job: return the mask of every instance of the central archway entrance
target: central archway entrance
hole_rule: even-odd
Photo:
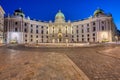
[[[62,41],[62,35],[63,37],[62,33],[59,33],[58,36],[58,43],[61,43]]]

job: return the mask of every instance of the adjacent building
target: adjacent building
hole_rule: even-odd
[[[35,20],[30,19],[30,17],[25,17],[25,16],[24,12],[20,9],[16,9],[18,10],[15,10],[13,15],[9,15],[5,17],[4,24],[4,32],[5,42],[8,43],[15,43],[24,44],[26,43],[31,44],[48,43],[74,43],[91,42],[110,42],[115,41],[116,29],[115,23],[114,23],[112,15],[110,14],[105,13],[102,9],[98,9],[94,12],[93,16],[88,17],[88,18],[76,21],[66,21],[64,14],[60,11],[55,15],[55,19],[52,23],[52,21],[47,22],[43,21]]]
[[[0,44],[4,43],[3,42],[3,37],[4,25],[4,13],[5,13],[2,7],[0,5]]]

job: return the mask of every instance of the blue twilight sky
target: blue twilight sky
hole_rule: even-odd
[[[51,20],[53,21],[55,16],[59,9],[60,10],[64,13],[64,14],[66,18],[66,20],[70,20],[72,21],[81,19],[89,17],[91,14],[92,16],[94,12],[98,7],[103,9],[106,13],[112,13],[114,20],[114,21],[116,24],[119,30],[120,28],[120,0],[0,0],[0,4],[3,8],[5,10],[6,14],[11,14],[13,13],[15,9],[22,8],[22,9],[24,12],[26,16],[30,16],[30,18],[40,20],[47,21]]]

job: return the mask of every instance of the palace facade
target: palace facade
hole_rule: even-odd
[[[27,43],[30,44],[47,43],[73,43],[90,42],[110,42],[115,41],[116,30],[117,30],[111,14],[107,14],[101,9],[99,9],[95,10],[94,14],[88,18],[81,20],[70,22],[72,21],[66,21],[65,18],[64,14],[60,11],[55,15],[55,19],[53,22],[51,21],[48,22],[42,21],[33,20],[28,17],[26,19],[25,15],[21,9],[18,9],[14,11],[13,15],[9,15],[4,18],[4,37],[5,37],[4,41],[7,43],[16,43],[23,44]]]
[[[4,13],[5,13],[2,7],[0,5],[0,44],[3,43],[3,37],[4,25]]]

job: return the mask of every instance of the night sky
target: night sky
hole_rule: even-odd
[[[26,16],[30,16],[30,18],[40,20],[47,21],[51,20],[54,21],[54,18],[57,12],[60,10],[63,12],[66,18],[66,20],[70,20],[72,21],[86,18],[92,15],[93,15],[94,12],[98,7],[102,9],[107,13],[112,13],[114,20],[114,21],[116,24],[119,30],[120,28],[120,0],[0,0],[0,4],[3,8],[5,10],[6,14],[11,14],[13,13],[15,9],[22,8],[22,9],[24,12]]]

